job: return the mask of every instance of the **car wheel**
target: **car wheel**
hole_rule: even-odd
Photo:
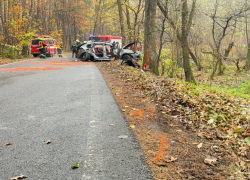
[[[82,61],[88,61],[90,57],[88,53],[84,53],[82,57]]]
[[[122,58],[122,60],[126,61],[131,60],[132,60],[132,57],[131,56],[127,54],[128,55],[124,55]]]
[[[33,54],[34,57],[38,57],[38,54]]]

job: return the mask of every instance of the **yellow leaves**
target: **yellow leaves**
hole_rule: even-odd
[[[131,130],[132,129],[135,129],[135,125],[130,125]]]
[[[96,1],[94,1],[94,4],[98,6],[99,6],[99,3]]]

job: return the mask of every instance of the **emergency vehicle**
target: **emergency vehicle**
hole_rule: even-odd
[[[48,57],[52,57],[53,55],[58,53],[57,50],[57,46],[58,42],[54,39],[53,38],[53,37],[46,35],[34,35],[32,40],[31,39],[30,51],[31,49],[31,54],[35,57],[39,56],[40,55],[39,46],[39,41],[43,41],[47,46],[46,56]]]
[[[109,35],[90,35],[89,40],[94,40],[95,42],[99,42],[103,41],[103,42],[105,41],[110,43],[117,42],[118,42],[121,49],[122,45],[122,37]]]
[[[122,37],[109,35],[90,35],[89,40],[94,40],[96,42],[105,41],[110,43],[117,42],[119,43],[120,48],[122,48]],[[137,47],[137,51],[141,51],[142,49],[142,48],[138,43]],[[133,47],[132,47],[133,49],[135,48]]]

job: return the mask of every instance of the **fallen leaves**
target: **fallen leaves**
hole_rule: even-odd
[[[177,158],[171,156],[170,160],[165,161],[168,163],[173,162],[177,160]]]
[[[164,115],[168,115],[178,121],[192,122],[192,126],[191,130],[196,127],[199,126],[202,131],[212,128],[211,132],[217,129],[222,132],[215,134],[203,134],[203,136],[210,140],[214,140],[218,139],[223,140],[228,139],[227,132],[231,133],[232,137],[232,141],[244,140],[245,138],[250,136],[250,131],[246,130],[245,128],[250,119],[250,112],[248,99],[239,98],[222,92],[218,92],[181,81],[164,77],[155,76],[150,73],[145,73],[129,67],[121,67],[118,62],[111,62],[110,67],[111,71],[119,76],[128,85],[135,91],[140,91],[140,94],[147,99],[150,96],[156,99],[162,114]],[[141,118],[143,116],[138,109],[132,115],[138,114]],[[245,143],[250,143],[250,139],[245,139]],[[235,124],[241,128],[234,129]],[[151,120],[155,117],[151,116]]]
[[[182,97],[178,99],[173,100],[172,97],[166,98],[159,98],[153,94],[155,89],[148,88],[146,89],[142,84],[141,89],[133,89],[135,79],[140,83],[141,76],[132,70],[129,75],[126,68],[119,69],[111,66],[110,70],[114,72],[112,76],[106,78],[111,82],[120,86],[119,80],[124,82],[123,87],[128,89],[121,96],[127,95],[129,92],[130,97],[127,99],[117,100],[121,107],[127,105],[133,108],[127,108],[125,114],[128,120],[131,125],[136,124],[136,129],[135,133],[139,135],[140,141],[145,152],[148,157],[151,164],[156,171],[155,173],[156,179],[165,179],[168,174],[170,179],[186,179],[190,177],[193,179],[201,179],[204,177],[208,177],[214,179],[226,179],[227,175],[227,169],[229,172],[232,168],[230,162],[235,162],[233,157],[231,155],[227,156],[227,155],[231,150],[232,141],[225,139],[221,140],[217,138],[215,131],[216,125],[214,128],[207,124],[208,119],[204,119],[209,115],[208,113],[200,116],[192,113],[197,109],[190,108],[187,110],[180,104]],[[157,154],[160,148],[159,141],[159,133],[167,133],[167,136],[170,140],[169,147],[166,152],[161,163],[157,163],[155,160]],[[211,172],[211,168],[208,167],[209,164],[205,165],[204,158],[205,160],[204,154],[214,156],[218,158],[218,162],[212,162],[217,167],[213,167],[214,172]],[[141,126],[141,125],[141,119],[137,113],[134,117],[132,113],[141,108],[144,116],[143,121],[146,125],[146,128]],[[231,125],[226,127],[222,124],[222,132],[220,132],[221,137],[226,137],[226,131],[232,129]],[[155,120],[150,120],[150,111],[152,107],[155,107]],[[189,104],[184,104],[184,107],[190,106],[195,107],[198,102],[199,104],[199,99],[196,99],[196,101]],[[151,79],[145,79],[148,85],[155,82],[153,77],[147,76]],[[128,82],[121,80],[123,79],[123,75],[128,76],[132,80]],[[186,127],[188,124],[193,128],[187,134]],[[191,135],[198,134],[203,138],[202,140],[197,137]],[[167,84],[165,87],[161,86],[163,91],[169,88]],[[190,113],[187,116],[183,116],[182,111]],[[229,142],[229,147],[224,144],[225,140]],[[177,134],[175,130],[182,130],[183,132]],[[197,146],[202,142],[203,143],[200,150]],[[163,83],[168,82],[167,78],[163,78]],[[165,93],[166,96],[172,96],[171,94]],[[206,101],[207,105],[209,102],[209,97]],[[113,86],[115,94],[116,86]],[[228,121],[222,121],[225,125]],[[236,121],[229,123],[234,125]],[[141,132],[142,128],[145,128],[145,131]],[[208,134],[212,137],[204,137]],[[108,75],[111,73],[103,71]],[[101,65],[103,70],[106,67]],[[149,98],[152,94],[154,98]],[[208,111],[202,109],[203,112]],[[233,145],[237,148],[237,144]],[[210,138],[214,140],[207,140]],[[140,121],[139,125],[137,121]],[[157,106],[152,105],[157,104]]]
[[[217,158],[216,157],[208,156],[207,156],[204,161],[204,163],[211,165],[212,166],[216,166],[214,164],[217,160]]]
[[[250,137],[246,137],[248,138],[245,138],[245,142],[249,144],[250,144]]]
[[[132,129],[135,129],[135,125],[130,125],[131,130]]]
[[[9,142],[9,143],[4,144],[4,146],[8,146],[13,144]]]
[[[202,147],[203,143],[201,143],[197,145],[197,148],[200,149]]]
[[[49,139],[46,143],[46,144],[50,144],[51,142]]]
[[[79,168],[79,163],[78,162],[73,166],[71,166],[72,169]]]
[[[125,139],[129,137],[126,135],[121,135],[119,136],[118,137],[118,138],[123,139]]]
[[[23,175],[22,175],[15,177],[11,178],[11,180],[15,180],[27,178],[27,176]]]
[[[109,126],[116,126],[113,124],[109,124]]]

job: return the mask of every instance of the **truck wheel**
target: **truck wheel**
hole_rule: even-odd
[[[38,54],[33,54],[34,57],[38,57]]]

